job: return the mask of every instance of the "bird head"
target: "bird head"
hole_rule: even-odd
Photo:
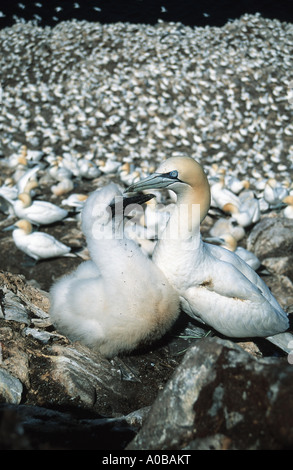
[[[28,220],[24,219],[20,219],[11,225],[6,227],[3,229],[1,230],[4,232],[18,229],[23,231],[26,234],[28,234],[32,232],[32,225]]]
[[[136,192],[154,188],[160,189],[163,188],[167,188],[172,190],[178,194],[183,191],[186,186],[193,187],[200,185],[203,179],[206,181],[206,176],[200,164],[190,157],[170,157],[159,166],[156,171],[147,177],[129,186],[126,192]]]
[[[191,157],[171,157],[160,165],[154,173],[143,179],[131,185],[127,188],[126,192],[137,192],[155,188],[158,189],[166,188],[176,193],[178,202],[192,204],[200,204],[201,208],[201,221],[205,216],[210,206],[210,188],[207,177],[201,165]]]

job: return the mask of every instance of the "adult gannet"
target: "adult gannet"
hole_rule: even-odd
[[[61,205],[69,206],[70,207],[80,210],[83,208],[85,203],[88,198],[88,195],[79,193],[73,193],[67,198],[62,200],[61,203]]]
[[[112,173],[116,173],[120,167],[121,166],[121,162],[116,161],[109,158],[105,161],[103,160],[99,160],[97,163],[99,168],[101,172],[107,174]]]
[[[206,237],[204,242],[213,243],[219,245],[235,253],[242,259],[251,267],[256,271],[261,265],[260,261],[255,254],[241,246],[238,246],[236,238],[230,233],[223,233],[218,237]]]
[[[225,182],[226,187],[233,192],[233,193],[238,195],[240,193],[245,189],[249,189],[250,185],[249,181],[247,180],[239,180],[236,176],[230,175],[226,177]]]
[[[269,204],[270,208],[274,208],[279,206],[282,202],[285,197],[288,196],[289,192],[287,185],[285,186],[278,182],[273,178],[271,178],[267,180],[267,181],[264,188],[263,194],[264,200]]]
[[[33,189],[37,186],[36,179],[37,174],[40,169],[40,165],[35,165],[34,167],[27,170],[18,181],[17,180],[16,187],[19,195],[28,189],[33,191]],[[31,187],[28,186],[31,185]]]
[[[51,192],[56,196],[61,196],[69,192],[74,189],[74,184],[73,180],[68,178],[65,178],[61,181],[57,182],[57,184],[51,186]]]
[[[72,273],[58,280],[51,288],[51,308],[50,312],[53,323],[61,332],[73,340],[78,340],[107,357],[112,357],[121,352],[131,351],[142,344],[160,338],[171,326],[179,314],[179,295],[169,284],[165,276],[153,262],[145,255],[134,241],[123,237],[123,211],[117,212],[115,206],[115,217],[111,217],[109,210],[110,204],[118,198],[120,204],[123,199],[122,194],[117,185],[112,183],[92,193],[86,201],[82,214],[82,229],[86,238],[91,260],[83,263]]]
[[[283,213],[284,217],[289,218],[293,218],[293,193],[292,195],[290,194],[283,199],[283,203],[287,205],[283,211]]]
[[[88,160],[85,158],[81,158],[77,161],[78,173],[77,177],[88,179],[92,179],[96,178],[101,175],[101,171],[100,170],[96,165],[95,163],[90,160]]]
[[[211,236],[217,237],[221,237],[224,234],[228,233],[232,235],[235,239],[237,242],[241,240],[245,237],[245,230],[242,226],[237,223],[237,221],[231,218],[226,218],[220,217],[214,224],[211,228],[209,232]]]
[[[206,216],[210,206],[211,199],[209,182],[200,164],[190,157],[171,157],[159,166],[156,172],[143,180],[128,187],[127,192],[136,192],[154,188],[168,188],[177,194],[177,210],[172,213],[164,233],[154,249],[153,261],[165,274],[170,283],[179,293],[183,310],[192,317],[211,326],[216,330],[228,337],[265,337],[285,350],[289,351],[287,337],[283,334],[289,327],[288,317],[271,293],[266,285],[250,266],[236,254],[221,247],[202,242],[200,231],[200,224]],[[194,210],[197,206],[199,210],[198,218]]]
[[[6,178],[3,184],[1,185],[0,190],[0,196],[4,197],[4,199],[12,200],[16,199],[18,195],[18,191],[14,181],[13,178]]]
[[[5,231],[13,229],[13,234],[12,232],[13,239],[17,248],[25,253],[32,258],[37,261],[44,259],[63,256],[76,256],[71,251],[70,247],[62,243],[51,235],[43,232],[33,232],[31,223],[28,220],[22,219],[12,225],[2,230]]]
[[[50,202],[46,201],[36,200],[32,200],[29,190],[18,195],[17,200],[11,202],[16,216],[21,219],[27,219],[31,223],[37,225],[48,225],[64,219],[68,215],[68,211]]]
[[[247,227],[254,224],[260,220],[260,208],[258,199],[254,198],[254,193],[251,191],[245,191],[239,196],[238,205],[236,205],[233,203],[228,203],[223,206],[222,209],[225,213],[229,213],[236,222],[243,227]]]
[[[210,187],[211,201],[211,205],[220,209],[221,209],[228,204],[232,204],[236,207],[240,206],[239,205],[239,199],[237,195],[225,186],[225,176],[221,175],[218,182],[212,183]]]

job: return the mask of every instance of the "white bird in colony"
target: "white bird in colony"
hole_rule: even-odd
[[[65,179],[72,179],[72,178],[74,174],[74,170],[77,174],[76,168],[72,169],[71,167],[69,168],[65,167],[64,164],[62,157],[57,157],[48,163],[51,165],[48,167],[46,171],[47,173],[47,177],[50,177],[57,181],[61,182]],[[76,166],[76,161],[75,163],[75,168]]]
[[[222,174],[218,181],[210,185],[211,205],[218,208],[222,210],[226,204],[233,204],[237,208],[239,204],[239,197],[235,194],[229,189],[225,187],[225,178]]]
[[[260,261],[255,254],[241,246],[237,246],[237,241],[231,233],[223,233],[218,237],[206,237],[204,242],[213,243],[219,245],[226,249],[235,253],[243,260],[253,269],[256,271],[261,265]]]
[[[258,199],[255,198],[252,191],[244,191],[239,197],[238,206],[232,203],[228,203],[223,206],[222,209],[225,213],[229,213],[236,222],[243,227],[247,227],[254,224],[260,220],[260,207]]]
[[[97,164],[101,172],[105,174],[114,173],[116,173],[121,166],[121,162],[116,161],[109,158],[106,161],[102,160],[98,160]]]
[[[32,182],[31,190],[33,190],[36,186],[35,187],[36,181],[36,175],[40,169],[41,168],[39,165],[35,165],[34,167],[27,170],[21,177],[17,182],[16,185],[18,191],[18,195],[25,191],[28,186]]]
[[[270,208],[278,207],[281,204],[285,197],[289,195],[289,192],[287,187],[278,182],[274,179],[270,178],[266,183],[264,188],[263,195],[264,200],[269,204]]]
[[[20,153],[15,153],[11,154],[7,160],[8,165],[10,168],[14,168],[16,169],[20,167],[27,167],[28,162],[27,161],[26,154],[27,156],[26,148],[25,146],[21,146],[20,151]]]
[[[40,162],[44,156],[44,152],[40,150],[33,150],[27,149],[27,153],[26,157],[29,162]]]
[[[245,180],[240,180],[236,177],[231,175],[225,178],[225,184],[227,188],[233,192],[233,193],[238,195],[242,191],[245,189],[249,189],[250,185],[249,181]]]
[[[44,154],[45,153],[41,150],[34,150],[28,149],[26,145],[22,145],[20,149],[21,151],[21,156],[25,158],[27,161],[32,162],[38,162],[43,158]]]
[[[34,168],[26,171],[17,182],[12,178],[7,178],[4,183],[0,188],[0,211],[8,214],[12,216],[15,215],[13,206],[18,197],[18,195],[25,191],[25,187],[29,188],[29,184],[31,184],[31,191],[35,187],[36,183],[32,183],[32,180],[31,180],[39,169],[40,168]]]
[[[12,235],[17,248],[25,253],[36,261],[43,259],[67,256],[77,256],[71,252],[71,248],[62,243],[49,234],[37,231],[33,232],[31,223],[27,220],[21,219],[11,226],[7,227],[3,231],[14,229]]]
[[[32,199],[29,192],[32,187],[38,183],[32,182],[26,187],[26,191],[18,195],[18,199],[14,201],[10,201],[16,216],[20,219],[25,219],[33,224],[38,225],[48,225],[64,219],[68,215],[68,211],[54,204],[47,201],[33,200]]]
[[[71,178],[64,178],[55,185],[52,185],[51,188],[51,192],[56,196],[61,196],[71,191],[74,187],[74,183]]]
[[[81,210],[84,206],[85,203],[88,198],[88,195],[79,193],[73,193],[65,199],[62,200],[61,203],[63,205],[75,208],[76,209]]]
[[[165,232],[156,245],[153,256],[154,262],[165,274],[170,283],[179,293],[183,310],[192,317],[207,324],[228,337],[264,337],[288,352],[288,344],[293,337],[290,333],[284,333],[289,327],[288,317],[276,300],[266,285],[252,268],[234,253],[219,246],[205,243],[201,240],[200,223],[207,215],[210,205],[210,188],[208,180],[200,164],[190,157],[171,157],[159,166],[156,172],[145,179],[130,186],[127,191],[134,192],[155,188],[168,188],[177,194],[176,208],[169,220]],[[196,209],[200,210],[198,215]]]
[[[120,180],[126,185],[129,185],[140,179],[140,173],[133,164],[131,164],[127,162],[120,166],[118,173],[119,173]]]
[[[77,161],[78,171],[78,176],[82,178],[88,179],[92,179],[96,178],[101,175],[101,172],[94,162],[85,158],[82,158]]]
[[[16,199],[18,195],[18,190],[13,179],[14,178],[6,178],[3,184],[1,185],[0,190],[0,196],[1,196],[7,199],[12,200]]]
[[[284,217],[293,219],[293,194],[287,196],[283,199],[283,203],[287,204],[287,207],[284,208],[283,213]]]
[[[147,342],[151,342],[161,337],[173,324],[179,313],[179,295],[169,284],[165,276],[141,250],[135,242],[123,237],[123,210],[118,215],[115,203],[115,215],[112,219],[109,207],[113,201],[123,204],[123,197],[116,184],[112,183],[107,186],[90,194],[82,213],[82,228],[86,238],[91,260],[83,263],[72,273],[58,280],[51,289],[51,305],[50,314],[54,325],[72,340],[78,340],[107,357],[112,357],[122,352],[130,351]]]
[[[212,227],[209,232],[211,236],[217,237],[221,237],[224,234],[228,233],[232,235],[235,239],[237,242],[243,239],[245,235],[245,229],[240,225],[239,225],[237,221],[230,217],[226,218],[220,218],[216,221]]]

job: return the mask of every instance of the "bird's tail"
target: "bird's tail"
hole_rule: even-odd
[[[293,357],[293,334],[289,332],[284,332],[272,336],[266,337],[267,340],[281,349],[288,354],[292,353],[291,354]]]
[[[70,248],[70,252],[67,253],[62,256],[69,257],[81,257],[79,258],[84,259],[83,253],[84,249],[84,247],[80,246],[71,246]]]

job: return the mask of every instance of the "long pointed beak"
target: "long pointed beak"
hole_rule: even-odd
[[[2,232],[10,231],[15,229],[18,228],[14,225],[16,224],[12,224],[12,225],[6,227],[2,229]]]
[[[171,180],[167,178],[167,177],[160,173],[153,173],[153,174],[129,186],[124,192],[137,192],[142,191],[148,189],[153,189],[158,188],[156,189],[164,188],[168,187],[170,184],[174,183],[174,180]]]
[[[220,237],[205,237],[204,240],[205,242],[213,244],[220,245],[224,243],[224,239]]]

